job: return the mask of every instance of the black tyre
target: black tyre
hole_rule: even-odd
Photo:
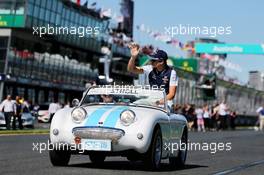
[[[127,157],[127,161],[128,160],[132,162],[135,162],[141,159],[139,158],[141,157],[139,157],[132,155],[128,155]]]
[[[89,157],[92,163],[95,164],[99,165],[104,162],[105,158],[106,158],[106,156],[100,153],[92,153],[88,155],[90,156]]]
[[[152,138],[151,144],[149,148],[149,149],[145,155],[144,162],[147,166],[149,168],[155,170],[159,169],[161,164],[162,152],[162,136],[160,128],[156,128],[154,131]]]
[[[50,160],[53,166],[67,166],[69,162],[71,155],[69,151],[57,150],[49,150],[49,154]]]
[[[181,148],[182,149],[178,150],[178,154],[177,157],[171,157],[169,158],[169,162],[172,168],[182,168],[184,167],[187,155],[188,148],[187,150],[188,136],[187,129],[185,129],[182,136],[181,141],[182,144],[181,145],[180,144]]]

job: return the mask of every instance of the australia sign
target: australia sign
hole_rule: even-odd
[[[264,44],[228,44],[210,43],[196,43],[195,46],[195,52],[198,53],[203,53],[220,54],[264,54]]]

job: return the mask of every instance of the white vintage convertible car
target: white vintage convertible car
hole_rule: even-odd
[[[162,159],[169,159],[170,164],[175,167],[183,166],[185,163],[187,152],[188,129],[186,120],[184,116],[178,114],[170,113],[167,104],[165,91],[154,89],[131,86],[128,88],[122,88],[111,86],[104,87],[93,87],[87,90],[80,102],[75,99],[75,107],[62,109],[55,113],[50,129],[50,140],[52,147],[49,152],[51,163],[55,166],[66,166],[68,163],[72,154],[82,154],[89,155],[90,159],[93,163],[99,164],[103,162],[107,156],[123,156],[132,161],[142,160],[150,169],[159,169]]]

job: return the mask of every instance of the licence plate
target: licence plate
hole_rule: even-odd
[[[101,151],[111,151],[111,140],[105,140],[89,139],[82,139],[81,144],[82,142],[82,149],[85,150]]]

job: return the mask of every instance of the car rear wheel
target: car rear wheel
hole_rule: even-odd
[[[184,167],[187,155],[187,149],[188,151],[187,146],[188,138],[187,129],[185,129],[182,136],[181,140],[180,151],[179,149],[177,157],[171,157],[169,158],[169,162],[171,166],[171,167],[176,168],[182,168]]]
[[[161,163],[162,151],[162,137],[161,130],[158,128],[157,127],[154,131],[152,138],[151,144],[149,148],[149,149],[145,155],[144,163],[149,167],[147,168],[153,169],[155,170],[160,168]]]
[[[69,162],[71,155],[69,151],[59,150],[49,150],[49,154],[50,160],[53,166],[67,166]]]
[[[105,155],[98,153],[93,153],[89,154],[89,157],[92,163],[94,164],[98,164],[99,165],[104,162],[104,161],[106,157]]]

